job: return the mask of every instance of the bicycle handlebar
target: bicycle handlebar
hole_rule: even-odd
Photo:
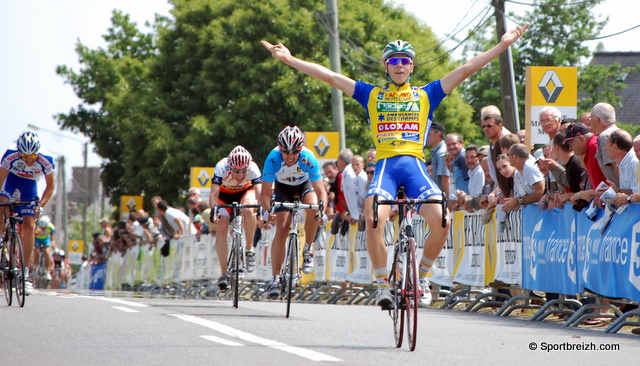
[[[27,205],[32,205],[39,206],[40,199],[38,197],[34,200],[28,201],[12,201],[4,203],[0,203],[0,207],[15,207]]]
[[[220,208],[231,208],[235,210],[236,209],[249,208],[261,208],[261,204],[240,204],[236,202],[235,202],[231,204],[222,204],[214,205],[213,209],[211,212],[210,217],[211,221],[214,221],[213,218],[216,217]]]
[[[445,199],[413,199],[407,198],[391,200],[378,200],[378,195],[375,195],[373,201],[373,211],[374,217],[373,224],[373,228],[376,228],[378,223],[378,205],[404,205],[427,204],[442,204],[442,228],[446,227],[446,208],[447,204]]]

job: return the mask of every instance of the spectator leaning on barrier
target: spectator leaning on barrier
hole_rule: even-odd
[[[447,151],[452,157],[452,169],[453,174],[452,177],[455,183],[456,190],[462,191],[469,194],[469,190],[468,186],[469,182],[468,168],[465,159],[465,155],[464,140],[460,134],[454,132],[446,135],[445,142],[447,147]]]
[[[515,167],[516,171],[514,175],[514,197],[506,198],[503,207],[504,212],[515,210],[527,204],[537,203],[541,198],[545,189],[544,184],[543,175],[535,164],[533,164],[529,158],[530,155],[527,147],[523,144],[518,143],[511,146],[508,154],[511,165]]]
[[[479,148],[475,145],[469,145],[465,150],[465,161],[469,170],[468,172],[469,176],[469,192],[468,196],[465,192],[458,192],[458,204],[460,208],[472,213],[475,209],[470,201],[479,196],[482,195],[485,182],[485,173],[479,161],[477,152]]]
[[[619,129],[612,132],[607,140],[606,151],[609,157],[617,163],[619,174],[619,184],[617,187],[610,181],[606,181],[617,193],[613,201],[614,205],[619,206],[624,205],[630,202],[632,194],[638,193],[638,180],[637,171],[638,159],[633,148],[633,143],[632,136],[625,130]]]
[[[431,147],[431,163],[432,177],[434,181],[438,186],[442,192],[444,192],[445,197],[449,197],[449,193],[450,173],[445,164],[446,144],[444,140],[445,130],[444,125],[438,122],[433,122],[428,137],[428,146]]]
[[[602,182],[606,183],[606,179],[600,168],[595,156],[597,148],[597,136],[592,133],[587,126],[581,123],[577,122],[568,126],[566,133],[566,137],[564,141],[569,143],[571,148],[577,156],[582,157],[583,163],[588,175],[588,183],[583,190],[573,195],[570,203],[575,204],[579,199],[587,201],[591,201],[595,195],[595,188]]]
[[[505,176],[499,173],[496,165],[498,156],[502,154],[502,149],[500,143],[500,139],[503,135],[503,122],[502,117],[498,114],[489,114],[482,117],[481,124],[483,132],[490,143],[490,150],[489,171],[493,180],[497,183],[502,193],[503,198],[511,195],[511,191],[513,187],[513,179],[505,177]]]
[[[583,177],[585,173],[581,162],[579,158],[570,147],[569,141],[566,141],[566,133],[560,132],[554,137],[553,144],[553,148],[558,159],[558,161],[551,159],[545,159],[541,163],[539,159],[539,165],[544,163],[555,177],[557,182],[566,182],[565,189],[554,197],[554,205],[561,208],[563,203],[569,201],[573,194],[580,191],[582,187]],[[567,162],[563,167],[559,161]]]
[[[103,230],[102,231],[102,235],[105,235],[109,241],[112,239],[113,235],[113,229],[111,226],[110,221],[107,217],[103,217],[100,221],[99,223]]]
[[[174,230],[174,234],[172,238],[176,240],[185,235],[195,235],[196,233],[195,227],[191,224],[190,224],[188,216],[183,212],[175,208],[169,206],[166,201],[163,200],[157,203],[158,211],[160,214],[165,216],[169,224]]]
[[[347,221],[352,225],[357,223],[364,218],[363,202],[365,197],[367,186],[367,176],[364,170],[364,160],[362,156],[358,155],[354,155],[352,162],[345,170],[342,181],[342,187],[347,205],[349,217]]]
[[[614,107],[607,103],[598,103],[592,108],[590,118],[591,130],[597,137],[597,146],[598,148],[595,155],[601,170],[607,179],[617,185],[619,184],[619,175],[617,166],[613,160],[609,158],[606,152],[606,146],[609,135],[614,131],[619,129],[616,125],[616,115]]]

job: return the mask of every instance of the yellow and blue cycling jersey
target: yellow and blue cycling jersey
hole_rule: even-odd
[[[39,228],[35,237],[35,243],[36,247],[51,247],[51,235],[55,235],[56,231],[53,223],[49,223],[49,225],[45,228]]]
[[[392,85],[381,87],[357,81],[353,96],[366,110],[373,140],[377,153],[377,159],[375,172],[367,192],[367,196],[380,195],[386,199],[394,199],[399,186],[404,186],[407,197],[422,199],[442,194],[427,172],[423,150],[426,147],[434,110],[446,96],[439,80],[420,87],[411,87],[408,83],[401,86]]]
[[[353,97],[366,109],[369,124],[378,160],[401,155],[411,155],[425,162],[423,151],[427,144],[427,140],[433,116],[433,112],[446,95],[441,87],[440,79],[421,87],[411,87],[408,83],[401,86],[391,85],[384,87],[372,85],[357,80]]]

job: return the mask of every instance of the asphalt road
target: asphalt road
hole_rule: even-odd
[[[7,365],[278,365],[315,365],[322,364],[365,365],[435,364],[440,365],[547,365],[580,363],[580,365],[635,364],[640,353],[640,337],[628,334],[607,334],[599,330],[565,328],[554,322],[533,322],[513,317],[504,318],[488,314],[468,313],[456,310],[420,309],[418,343],[416,352],[409,352],[406,346],[397,349],[394,344],[391,318],[375,306],[293,303],[291,318],[285,319],[285,303],[277,301],[242,301],[238,309],[231,308],[231,301],[136,297],[129,293],[119,293],[120,297],[88,296],[50,291],[35,293],[28,297],[25,308],[0,304],[0,364]]]

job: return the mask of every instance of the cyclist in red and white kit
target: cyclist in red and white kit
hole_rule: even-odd
[[[253,162],[251,154],[243,147],[238,145],[232,150],[227,158],[223,158],[216,164],[212,181],[209,200],[211,207],[221,204],[231,204],[235,202],[242,204],[257,204],[257,199],[260,195],[262,178],[260,170],[255,162]],[[222,275],[216,283],[221,290],[226,290],[229,286],[230,277],[228,273],[227,261],[228,251],[227,234],[230,222],[231,209],[225,208],[218,210],[212,210],[210,220],[218,225],[216,235],[216,250],[220,263],[220,267]],[[245,252],[247,271],[252,272],[255,266],[255,253],[253,249],[253,240],[257,221],[254,209],[242,209],[244,220],[244,229],[246,242]],[[214,212],[219,214],[214,218]]]

